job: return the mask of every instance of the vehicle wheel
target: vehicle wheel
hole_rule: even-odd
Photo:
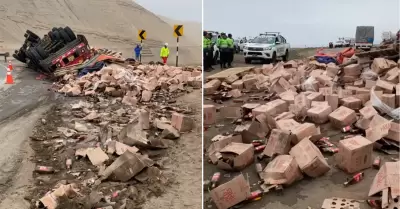
[[[53,27],[52,30],[52,32],[58,31],[59,30],[55,27]]]
[[[251,59],[245,58],[245,63],[247,64],[251,64]]]
[[[57,31],[53,31],[52,33],[54,37],[54,41],[60,41],[61,39],[60,33]]]
[[[65,43],[67,43],[71,42],[71,40],[67,33],[62,29],[61,29],[57,32],[59,32],[62,39],[62,41],[63,39]]]
[[[72,41],[76,39],[76,35],[75,34],[70,27],[66,26],[64,29],[64,30],[70,38]]]
[[[277,60],[277,57],[276,52],[273,52],[272,58],[271,61],[274,65],[275,64]]]
[[[29,36],[33,37],[35,39],[40,39],[40,37],[36,34],[29,30],[26,30],[26,33],[30,35]]]
[[[284,62],[288,61],[289,55],[289,53],[287,49],[285,53],[285,54],[282,58]]]
[[[50,55],[40,46],[38,46],[35,48],[39,55],[44,59],[45,59]]]
[[[17,60],[24,63],[27,62],[16,54],[11,55]]]

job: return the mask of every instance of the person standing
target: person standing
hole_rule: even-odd
[[[169,52],[168,43],[165,43],[163,47],[162,47],[160,52],[160,56],[164,64],[168,63],[167,62],[167,60],[169,56]]]
[[[137,61],[140,60],[141,52],[142,48],[138,43],[134,50],[135,54],[135,58]]]
[[[211,49],[211,45],[212,45],[210,37],[209,39],[209,34],[205,31],[203,33],[203,60],[204,70],[206,71],[210,71],[211,69],[211,65],[209,57],[210,57],[210,52],[212,53],[210,49]]]
[[[229,52],[227,37],[225,33],[221,33],[221,37],[222,38],[218,39],[217,47],[218,46],[220,54],[220,67],[221,69],[226,68],[227,60],[227,55]]]
[[[228,34],[228,39],[227,37],[229,51],[227,55],[227,61],[229,69],[231,67],[233,66],[231,65],[233,61],[235,51],[234,46],[234,41],[232,37],[232,34]]]

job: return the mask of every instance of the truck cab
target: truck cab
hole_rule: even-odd
[[[355,41],[355,45],[356,49],[361,48],[359,49],[369,50],[372,48],[374,40],[374,27],[372,26],[357,26],[356,31]]]

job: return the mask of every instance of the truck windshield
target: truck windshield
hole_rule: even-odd
[[[276,37],[257,37],[253,39],[252,42],[253,43],[269,44],[274,44],[275,42]]]

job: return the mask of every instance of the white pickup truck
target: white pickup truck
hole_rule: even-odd
[[[283,61],[287,61],[289,56],[290,44],[286,42],[286,39],[278,33],[267,33],[261,34],[257,37],[252,40],[251,43],[246,44],[243,50],[245,59],[245,63],[250,64],[252,60],[259,60],[267,62],[267,63],[276,62],[277,58],[281,57]]]

